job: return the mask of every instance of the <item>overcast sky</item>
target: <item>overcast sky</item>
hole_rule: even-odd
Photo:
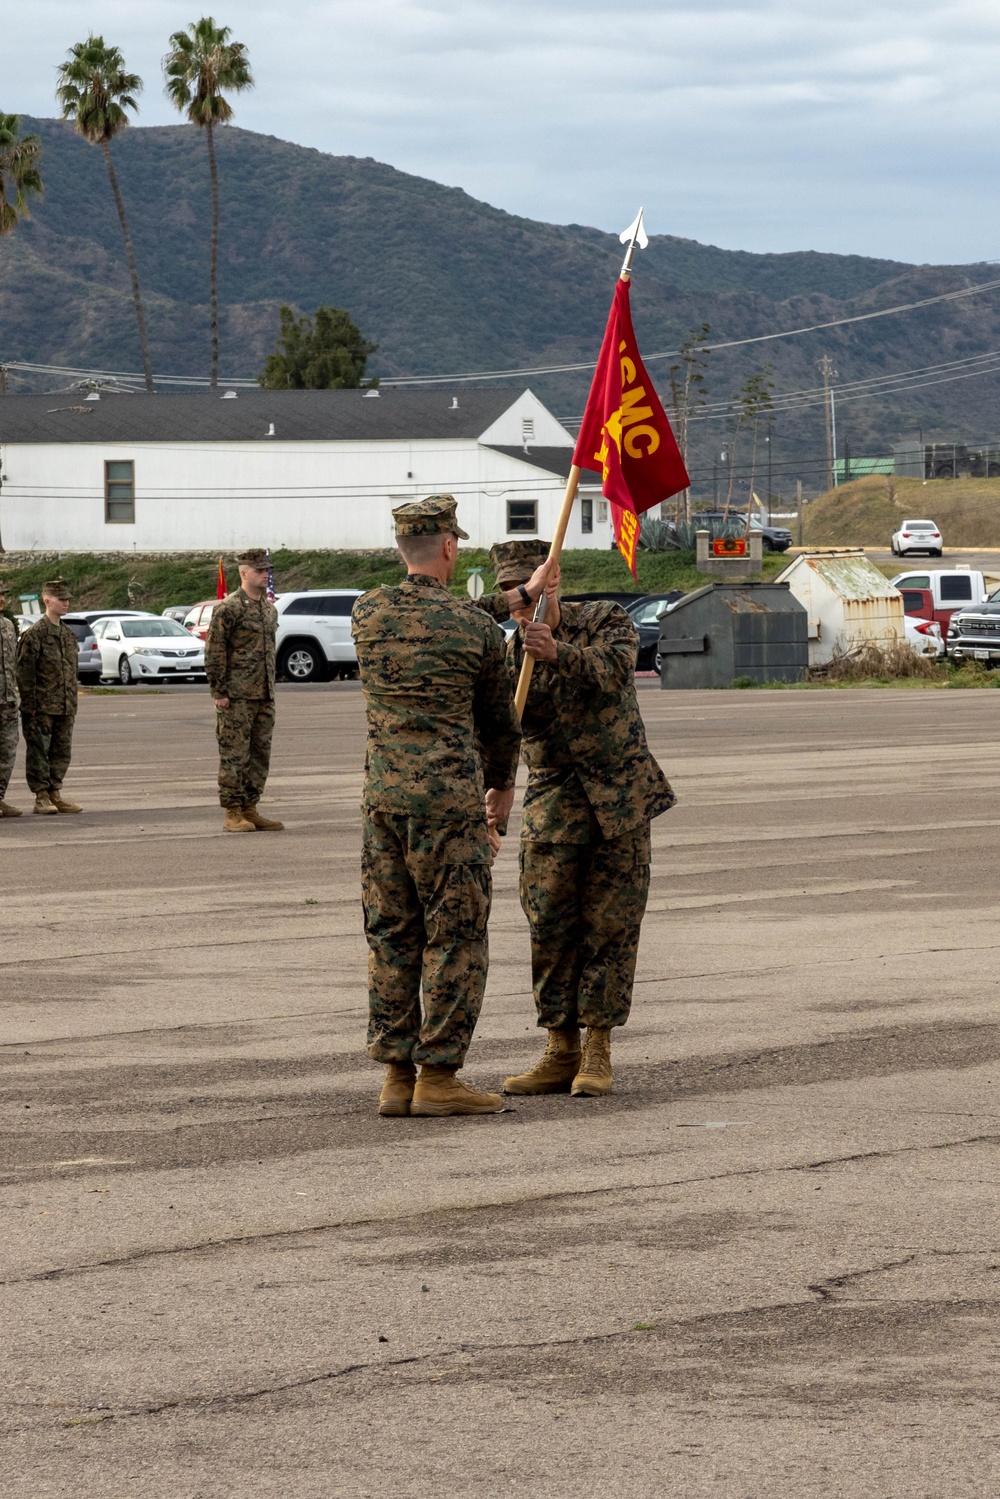
[[[249,49],[257,89],[237,101],[238,124],[332,153],[372,156],[528,217],[619,230],[644,202],[649,228],[731,248],[761,251],[818,249],[937,263],[1000,259],[1000,208],[994,195],[1000,65],[1000,9],[995,0],[837,0],[502,0],[300,0],[295,6],[255,0],[218,0],[214,13]],[[176,120],[161,91],[160,62],[169,34],[201,13],[177,0],[33,0],[4,14],[1,110],[53,116],[54,70],[68,46],[91,29],[118,45],[146,82],[140,120],[151,125]]]

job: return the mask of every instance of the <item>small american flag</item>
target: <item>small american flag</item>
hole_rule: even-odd
[[[268,601],[273,603],[275,599],[274,581],[269,549],[267,550],[267,576],[266,597]]]

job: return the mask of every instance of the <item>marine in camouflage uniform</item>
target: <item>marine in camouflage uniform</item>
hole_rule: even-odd
[[[603,1094],[611,1091],[610,1031],[628,1020],[641,923],[649,891],[650,821],[674,805],[674,793],[648,748],[634,685],[637,639],[630,617],[614,602],[550,605],[554,628],[541,627],[554,645],[555,661],[536,659],[522,722],[523,756],[529,772],[523,807],[519,856],[521,902],[530,927],[533,985],[539,1025],[549,1030],[550,1042],[538,1067],[505,1083],[512,1092],[572,1091],[578,1094]],[[526,541],[496,545],[491,553],[501,589],[526,579],[548,550],[542,542]],[[508,645],[508,663],[515,680],[524,657],[524,625]],[[582,1057],[578,1027],[588,1028]]]
[[[44,584],[41,591],[47,610],[19,639],[17,653],[17,683],[26,753],[26,779],[35,797],[34,812],[51,815],[56,812],[79,813],[82,808],[62,797],[61,788],[71,761],[73,731],[78,704],[78,643],[72,631],[60,620],[69,602],[69,587],[61,578]]]
[[[394,509],[398,543],[411,571],[398,585],[376,588],[355,601],[352,623],[368,722],[363,807],[362,891],[369,958],[368,1054],[388,1066],[378,1110],[387,1115],[496,1112],[502,1105],[500,1095],[475,1091],[453,1076],[465,1058],[482,1003],[487,971],[487,923],[491,900],[491,852],[484,805],[484,790],[514,785],[520,740],[501,631],[484,614],[450,595],[446,580],[453,573],[459,530],[452,496],[436,496]]]
[[[0,612],[0,816],[13,818],[23,814],[5,800],[16,757],[18,737],[18,715],[19,699],[16,674],[17,638],[16,626],[12,620]],[[4,608],[7,585],[0,581],[0,610]]]
[[[239,557],[241,585],[213,610],[205,647],[205,666],[210,691],[217,708],[216,731],[219,753],[218,785],[221,805],[225,811],[223,831],[282,830],[282,822],[262,817],[256,809],[267,781],[275,719],[275,641],[278,613],[265,595],[268,562],[265,549],[250,549]]]

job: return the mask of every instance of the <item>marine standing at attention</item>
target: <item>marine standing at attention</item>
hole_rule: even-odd
[[[409,574],[399,585],[376,588],[355,601],[352,626],[366,706],[367,742],[363,803],[362,892],[369,957],[369,1055],[388,1066],[378,1105],[380,1115],[436,1115],[493,1113],[503,1108],[501,1095],[470,1088],[454,1075],[463,1064],[481,1007],[487,972],[487,923],[491,900],[491,850],[484,805],[485,791],[504,792],[515,783],[520,739],[502,634],[486,614],[451,596],[447,585],[455,570],[460,530],[453,496],[437,496],[394,508],[397,543]]]
[[[508,646],[508,663],[516,681],[525,650],[536,660],[522,722],[523,753],[529,772],[523,807],[520,843],[520,899],[530,927],[533,986],[539,1024],[550,1032],[544,1055],[528,1072],[506,1079],[504,1090],[518,1095],[556,1092],[600,1097],[612,1091],[610,1032],[628,1019],[641,923],[649,891],[650,821],[674,805],[675,796],[647,745],[634,685],[637,639],[630,617],[615,603],[561,603],[550,591],[545,623],[533,623],[531,607],[512,610],[521,627]],[[549,551],[545,542],[524,540],[495,545],[490,554],[501,590],[515,587],[531,577]],[[514,795],[509,789],[486,793],[490,826],[505,826]],[[580,1025],[587,1028],[581,1052]]]
[[[19,809],[6,802],[5,798],[15,762],[18,737],[18,711],[19,699],[16,676],[17,634],[14,622],[3,614],[6,601],[7,585],[0,581],[0,817],[14,818],[23,815]]]
[[[275,639],[278,613],[266,597],[268,565],[265,549],[248,549],[238,558],[240,587],[226,597],[213,611],[206,642],[205,669],[217,712],[216,729],[220,761],[218,779],[221,804],[225,812],[223,831],[283,830],[283,822],[262,817],[256,809],[267,780],[275,718]]]
[[[57,579],[42,585],[43,616],[19,638],[17,657],[17,682],[26,755],[26,780],[35,797],[35,814],[80,813],[82,807],[63,798],[60,790],[71,761],[73,731],[78,704],[78,644],[74,633],[61,621],[69,606],[69,587],[63,579]]]

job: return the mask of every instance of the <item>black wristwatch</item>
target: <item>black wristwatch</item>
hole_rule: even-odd
[[[522,599],[523,603],[526,608],[531,606],[534,602],[523,583],[519,583],[516,588]]]

